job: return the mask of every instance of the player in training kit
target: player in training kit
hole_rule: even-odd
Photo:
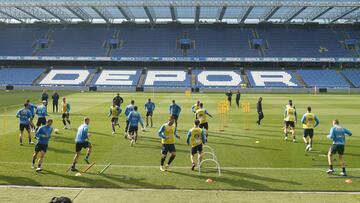
[[[28,108],[30,111],[32,115],[30,119],[30,126],[32,129],[34,133],[35,131],[35,126],[33,122],[33,120],[35,116],[35,112],[37,108],[36,105],[35,105],[31,103],[30,102],[29,98],[28,100],[26,100],[27,105],[28,103]]]
[[[314,115],[316,114],[311,113],[311,108],[310,105],[307,109],[307,113],[304,114],[301,120],[301,122],[303,125],[304,132],[303,137],[303,139],[306,145],[307,145],[305,150],[307,151],[311,151],[312,150],[313,138],[314,133],[314,129],[319,123],[319,119]]]
[[[37,131],[40,126],[45,125],[46,125],[46,116],[48,116],[47,110],[45,105],[46,103],[45,99],[43,102],[42,100],[42,105],[37,106],[36,113],[36,114],[38,117],[38,119],[36,125],[36,130],[34,131]]]
[[[29,144],[33,144],[33,142],[31,140],[30,124],[30,120],[32,116],[31,112],[29,109],[29,105],[30,104],[26,103],[24,104],[24,108],[20,109],[16,114],[16,117],[19,118],[19,123],[20,133],[19,137],[20,145],[22,145],[22,140],[24,129],[26,129],[28,136]]]
[[[120,107],[115,104],[115,102],[113,102],[113,104],[110,108],[109,114],[108,117],[112,116],[111,117],[112,129],[113,130],[112,134],[115,134],[115,126],[118,126],[120,129],[120,124],[118,122],[118,118],[122,111]]]
[[[178,125],[177,124],[178,118],[180,114],[181,111],[181,107],[175,103],[175,100],[172,100],[172,103],[169,108],[170,115],[174,118],[175,123],[175,127],[176,129]]]
[[[129,112],[132,112],[134,108],[135,102],[134,100],[131,100],[131,103],[127,106],[126,106],[125,110],[124,114],[125,113],[126,122],[125,131],[124,137],[127,138],[128,129],[129,127],[129,123],[128,118],[127,120],[129,114],[131,113]]]
[[[70,129],[70,122],[69,118],[70,108],[70,104],[67,102],[65,96],[64,98],[63,96],[61,105],[62,117],[62,121],[64,125],[64,129]],[[68,122],[68,126],[67,124]]]
[[[287,140],[288,138],[288,133],[291,132],[293,140],[293,142],[296,142],[295,131],[295,124],[297,120],[297,115],[296,110],[292,104],[291,99],[289,102],[289,105],[287,105],[285,110],[284,113],[285,126],[284,130],[285,138],[283,139]]]
[[[195,103],[192,107],[192,111],[195,115],[196,113],[196,112],[200,107],[200,102],[198,99],[197,103]]]
[[[162,154],[161,159],[160,171],[164,171],[169,170],[169,167],[172,162],[175,158],[176,157],[175,138],[176,137],[180,139],[181,138],[177,135],[176,128],[174,125],[175,119],[174,117],[170,117],[169,121],[161,126],[159,131],[158,134],[161,139],[162,146],[161,153]],[[166,159],[168,153],[172,154],[171,155],[168,162],[166,166],[164,168],[164,163]]]
[[[149,98],[147,103],[145,103],[144,108],[145,106],[146,114],[146,127],[150,126],[149,125],[148,121],[149,119],[150,116],[150,120],[151,124],[150,127],[153,127],[153,119],[152,121],[153,112],[155,108],[155,103],[151,101],[151,99]]]
[[[340,126],[338,120],[334,120],[333,122],[333,126],[330,130],[329,136],[327,137],[333,141],[333,143],[328,152],[328,158],[329,168],[326,172],[330,174],[334,173],[332,155],[338,153],[339,155],[339,159],[342,166],[342,172],[339,174],[342,176],[346,176],[345,162],[343,157],[345,148],[345,135],[351,136],[352,134],[349,130]]]
[[[142,119],[139,112],[136,111],[138,110],[137,106],[134,106],[134,108],[132,112],[131,111],[128,117],[129,125],[128,133],[130,137],[131,141],[131,146],[133,146],[133,144],[137,142],[138,132],[138,123],[140,123],[144,132],[144,126],[142,120]]]
[[[191,128],[188,132],[186,141],[187,145],[191,145],[191,153],[190,157],[192,165],[191,169],[194,170],[194,169],[196,165],[194,160],[195,156],[195,154],[198,154],[198,163],[199,165],[202,160],[202,156],[203,146],[206,142],[205,134],[203,129],[199,127],[200,123],[200,122],[197,118],[194,123],[195,124],[193,128]]]
[[[75,166],[80,155],[80,153],[83,147],[84,148],[88,150],[84,159],[88,165],[89,163],[90,165],[89,158],[92,150],[92,146],[91,144],[88,140],[90,136],[90,134],[88,131],[90,120],[91,119],[87,117],[85,118],[84,119],[84,123],[78,127],[78,128],[75,140],[75,151],[76,151],[71,168],[71,171],[78,171]]]
[[[259,125],[261,124],[261,120],[264,118],[264,114],[262,108],[262,99],[263,101],[262,97],[259,97],[257,104],[258,121],[257,119],[256,123]]]
[[[207,110],[203,108],[203,103],[200,103],[199,108],[196,112],[196,120],[197,118],[200,122],[199,128],[200,127],[202,130],[204,127],[206,134],[205,132],[206,136],[206,140],[208,136],[208,130],[209,128],[207,120],[207,115],[212,118],[212,115],[208,113],[208,111]]]
[[[37,140],[37,144],[36,144],[33,156],[32,163],[32,168],[35,168],[35,162],[38,156],[38,155],[40,151],[40,156],[38,160],[38,165],[36,169],[36,172],[38,172],[42,171],[42,167],[41,166],[43,162],[45,155],[47,151],[49,139],[51,138],[51,134],[53,130],[52,126],[53,120],[49,118],[46,124],[46,125],[41,126],[37,131],[35,135],[35,137]]]

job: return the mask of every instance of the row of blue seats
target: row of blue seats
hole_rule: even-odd
[[[260,57],[263,55],[257,50],[250,48],[249,41],[255,38],[253,33],[256,31],[258,37],[264,39],[268,46],[264,53],[266,57],[353,57],[352,52],[344,48],[341,43],[344,39],[343,32],[349,31],[348,37],[356,39],[360,39],[360,31],[346,28],[338,31],[325,28],[304,29],[300,28],[269,28],[265,29],[257,28],[252,29],[248,28],[189,28],[185,27],[173,28],[167,28],[163,27],[150,29],[141,27],[137,28],[107,27],[96,26],[92,27],[85,27],[70,25],[64,28],[54,27],[5,27],[0,30],[0,56],[29,56],[33,54],[40,56],[105,56],[108,49],[103,47],[105,41],[118,35],[122,45],[121,49],[115,49],[111,52],[111,56],[138,57],[144,56],[153,57],[179,57],[183,56],[182,50],[176,48],[176,40],[186,36],[195,42],[193,49],[188,50],[187,55],[195,57]],[[48,48],[40,49],[38,51],[32,46],[37,39],[50,38]],[[321,51],[321,47],[327,51]]]
[[[333,70],[306,69],[302,70],[247,70],[246,73],[251,87],[309,87],[349,87],[354,86],[360,88],[360,69],[346,69],[340,72]],[[167,71],[161,70],[148,70],[144,80],[144,86],[151,87],[191,87],[191,78],[185,70],[171,70]],[[240,72],[230,69],[223,69],[216,71],[208,71],[204,72],[199,70],[194,70],[193,73],[196,77],[196,81],[195,87],[204,87],[208,86],[219,87],[224,86],[224,84],[234,84],[231,86],[236,86],[244,82]],[[136,86],[141,76],[141,70],[108,69],[95,74],[92,80],[89,84],[93,86],[117,86],[116,82],[120,82],[125,86]],[[39,68],[2,68],[0,71],[0,85],[33,85],[33,82],[46,70]],[[89,70],[67,69],[63,72],[53,68],[39,84],[42,85],[62,85],[69,81],[82,79],[78,85],[82,86],[94,69]],[[80,74],[76,71],[82,71]],[[351,83],[350,85],[347,80]]]

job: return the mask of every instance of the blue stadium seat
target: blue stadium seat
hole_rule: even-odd
[[[346,69],[342,71],[342,73],[355,87],[359,88],[360,86],[360,69]]]
[[[296,88],[303,87],[295,76],[295,75],[292,71],[268,70],[247,70],[246,73],[248,77],[251,87],[270,88]]]
[[[171,68],[167,69],[172,71],[162,70],[148,70],[148,71],[145,78],[146,78],[144,82],[144,87],[157,87],[176,88],[184,88],[189,87],[191,86],[190,79],[189,75],[188,75],[187,71],[183,70],[171,70]],[[175,80],[175,78],[179,78],[179,81]]]
[[[0,69],[0,85],[4,86],[5,85],[23,85],[30,86],[44,71],[44,69],[38,68],[2,68],[4,69]]]
[[[350,85],[334,70],[297,70],[297,72],[302,78],[307,85],[307,86],[312,87],[330,87],[334,88],[339,87],[349,87]]]
[[[91,86],[97,86],[118,87],[136,87],[137,83],[138,82],[141,75],[141,71],[139,70],[130,70],[132,69],[127,70],[121,69],[122,70],[116,69],[107,69],[95,74],[95,75],[91,82]],[[124,84],[123,81],[132,81],[131,84]],[[102,78],[99,77],[103,74],[107,76]],[[126,76],[127,74],[129,77]],[[129,82],[124,82],[127,83]]]

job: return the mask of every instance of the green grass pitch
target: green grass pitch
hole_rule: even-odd
[[[34,148],[26,143],[23,147],[18,145],[18,121],[15,117],[16,112],[27,98],[38,102],[41,93],[29,91],[0,91],[0,184],[43,186],[88,187],[107,188],[156,188],[181,189],[252,190],[339,191],[358,191],[360,187],[360,140],[359,135],[360,95],[334,95],[330,94],[318,95],[292,94],[244,94],[241,99],[250,101],[251,113],[244,113],[233,105],[229,111],[229,119],[223,133],[218,111],[218,102],[226,98],[224,94],[194,94],[187,98],[184,93],[120,93],[125,100],[124,109],[131,99],[135,100],[145,121],[144,103],[149,97],[153,99],[156,105],[154,116],[154,128],[148,128],[146,132],[139,132],[139,143],[131,148],[128,140],[123,139],[124,121],[123,113],[120,119],[121,129],[117,129],[117,134],[112,135],[110,121],[107,115],[114,93],[90,92],[59,92],[65,95],[72,106],[70,115],[72,130],[63,130],[60,114],[50,114],[55,120],[53,127],[60,129],[60,134],[53,134],[43,166],[44,172],[36,173],[31,167],[31,158]],[[222,169],[222,175],[219,177],[211,164],[207,165],[201,175],[190,170],[189,148],[185,143],[187,130],[193,126],[194,116],[190,108],[198,99],[204,102],[205,108],[215,117],[209,120],[210,129],[208,145],[214,148]],[[301,125],[297,125],[297,143],[283,140],[282,125],[284,107],[289,99],[293,99],[300,118],[308,105],[312,106],[314,113],[320,118],[320,124],[315,130],[314,152],[305,153]],[[325,138],[331,126],[331,119],[339,119],[342,125],[353,132],[353,136],[347,139],[345,157],[348,167],[348,174],[353,184],[344,183],[346,179],[334,175],[330,176],[325,173],[327,161],[325,156],[331,142]],[[168,120],[168,106],[173,98],[183,107],[179,120],[179,130],[180,140],[176,140],[177,156],[173,163],[171,172],[159,172],[160,152],[160,140],[157,134],[160,125]],[[76,129],[82,122],[84,116],[91,117],[90,130],[92,134],[91,141],[94,146],[90,160],[96,163],[94,167],[80,177],[75,177],[73,172],[65,172],[72,160],[74,153],[74,140]],[[256,101],[259,96],[264,97],[263,106],[265,118],[261,126],[256,126]],[[111,166],[103,175],[96,175],[108,162],[112,162]],[[83,151],[78,168],[84,168]],[[208,177],[216,181],[211,184],[204,182]],[[335,167],[337,175],[341,168]]]

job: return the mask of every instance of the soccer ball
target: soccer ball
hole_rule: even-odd
[[[54,133],[57,134],[59,134],[59,129],[54,129]]]

